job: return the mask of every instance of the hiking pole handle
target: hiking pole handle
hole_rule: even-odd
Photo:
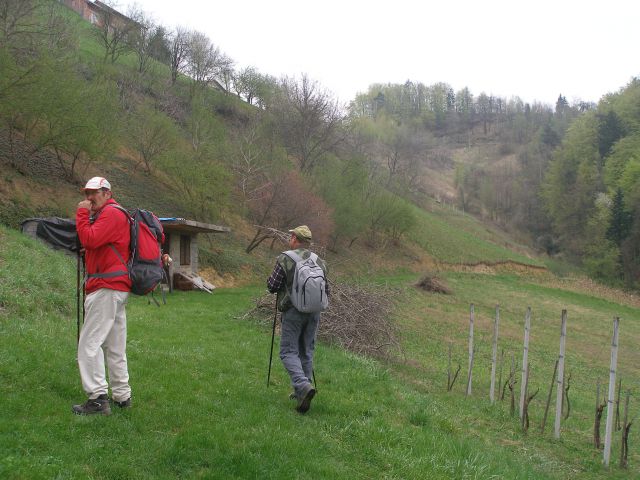
[[[271,347],[270,351],[269,364],[267,382],[267,388],[269,387],[270,381],[270,376],[272,363],[272,359],[274,343],[275,331],[276,327],[277,315],[277,297],[276,299],[274,317],[272,330]]]

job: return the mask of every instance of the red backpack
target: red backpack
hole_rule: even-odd
[[[130,258],[126,266],[132,283],[131,292],[137,295],[145,295],[153,291],[166,276],[161,257],[161,244],[165,242],[163,228],[159,220],[152,212],[137,208],[129,211],[118,205],[110,205],[126,214],[130,227]],[[121,256],[115,251],[123,264],[125,263]]]

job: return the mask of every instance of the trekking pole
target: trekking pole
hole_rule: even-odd
[[[79,343],[80,327],[80,276],[81,264],[80,253],[78,250],[77,255],[77,274],[76,297],[76,303],[77,325],[77,343]]]
[[[315,373],[315,369],[312,369],[312,375],[314,387],[316,390],[317,392],[317,383]]]
[[[82,312],[82,323],[84,326],[85,314],[85,305],[86,291],[85,287],[86,281],[86,266],[84,254],[82,256]]]
[[[267,387],[269,387],[270,381],[270,375],[272,363],[272,359],[274,343],[275,331],[276,327],[277,315],[277,299],[276,297],[275,310],[273,324],[272,333],[271,346],[269,362],[268,374],[267,383]]]

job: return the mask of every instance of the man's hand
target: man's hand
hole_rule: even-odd
[[[77,206],[78,209],[82,209],[83,208],[88,210],[91,211],[91,209],[92,205],[90,200],[82,200],[84,201],[80,201]]]

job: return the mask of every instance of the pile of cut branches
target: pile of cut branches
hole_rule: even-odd
[[[332,344],[337,344],[353,352],[379,358],[388,358],[401,354],[401,348],[397,336],[397,329],[392,320],[393,301],[399,292],[387,287],[359,285],[331,282],[330,287],[329,307],[322,315],[317,338]],[[275,305],[275,296],[266,294],[256,299],[256,307],[244,314],[242,318],[256,318],[265,323],[273,321]]]
[[[416,285],[420,289],[431,292],[447,294],[451,294],[453,292],[451,290],[445,282],[432,273],[427,273],[420,279]]]

